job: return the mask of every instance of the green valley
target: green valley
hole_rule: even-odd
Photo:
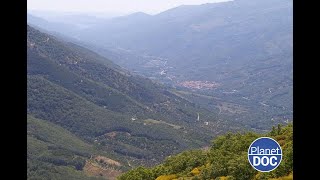
[[[30,171],[28,177],[38,176],[59,177],[70,171],[70,178],[82,177],[84,169],[90,169],[91,175],[97,175],[108,176],[108,172],[103,171],[99,156],[103,156],[102,162],[112,160],[119,162],[121,166],[112,168],[112,174],[119,174],[131,168],[141,165],[149,166],[156,165],[169,155],[175,154],[187,149],[198,148],[207,146],[212,138],[226,130],[234,131],[240,128],[224,122],[219,122],[214,113],[199,107],[187,100],[176,95],[169,89],[160,84],[139,76],[133,75],[106,59],[82,47],[60,40],[53,36],[41,32],[28,25],[27,52],[27,108],[30,130],[34,130],[35,124],[39,127],[28,137],[28,147],[30,154],[36,153],[34,156],[28,156]],[[206,126],[204,122],[211,122]],[[56,136],[61,136],[60,141]],[[197,119],[198,114],[201,118]]]
[[[35,8],[29,0],[26,37],[27,55],[27,101],[26,105],[27,125],[27,179],[34,180],[50,179],[55,180],[206,180],[270,180],[293,179],[293,75],[292,0],[224,0],[212,3],[206,0],[192,4],[182,1],[170,0],[170,5],[160,11],[160,4],[166,1],[159,1],[158,12],[150,13],[143,10],[133,9],[128,13],[120,2],[121,8],[113,8],[117,3],[106,1],[84,1],[76,5],[71,0],[62,2],[66,12],[59,8],[54,12]],[[248,161],[247,152],[252,141],[260,137],[272,137],[279,143],[283,151],[282,162],[275,170],[264,173],[255,170]],[[122,15],[107,16],[97,12],[98,8],[110,8],[116,11],[123,11]],[[41,4],[48,9],[59,7],[59,1],[53,6],[48,1]],[[129,9],[139,7],[139,3],[131,6],[134,1],[127,1]],[[256,154],[251,153],[250,160],[257,158]],[[83,11],[75,11],[78,6],[83,6]]]

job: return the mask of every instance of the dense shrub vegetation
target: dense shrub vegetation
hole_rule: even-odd
[[[292,179],[293,167],[293,151],[292,147],[293,139],[293,134],[292,123],[287,126],[281,128],[280,124],[277,128],[273,128],[272,131],[266,134],[258,134],[251,132],[241,134],[239,133],[228,133],[225,135],[215,138],[210,149],[208,150],[198,150],[186,151],[174,156],[167,158],[163,163],[152,168],[139,167],[124,174],[118,180],[161,180],[185,179],[200,180],[218,179],[241,180],[265,180],[274,178],[275,179]],[[254,139],[264,136],[271,137],[278,141],[282,148],[283,152],[283,158],[281,164],[273,171],[266,173],[261,173],[252,168],[247,159],[247,150]]]

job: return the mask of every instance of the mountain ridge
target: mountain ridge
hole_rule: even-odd
[[[146,165],[155,164],[168,155],[188,148],[204,146],[214,136],[221,133],[223,129],[232,130],[232,126],[227,126],[227,122],[219,122],[211,112],[200,108],[185,99],[173,94],[171,90],[142,77],[133,75],[95,53],[72,43],[61,41],[54,36],[48,35],[28,26],[27,43],[27,94],[27,110],[28,114],[40,119],[53,123],[67,130],[82,140],[116,156],[122,161],[127,160],[134,166],[141,164]],[[201,121],[197,121],[197,113],[201,113]],[[205,125],[203,121],[209,121],[211,125]]]

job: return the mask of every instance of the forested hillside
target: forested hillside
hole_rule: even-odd
[[[273,127],[272,131],[266,134],[257,134],[252,132],[240,133],[228,133],[213,140],[211,147],[206,150],[196,150],[186,151],[174,156],[169,157],[161,164],[151,168],[140,167],[130,171],[118,178],[120,180],[201,180],[269,180],[292,179],[293,169],[293,134],[292,123],[284,127],[280,125],[277,127]],[[257,171],[249,164],[247,156],[249,146],[256,138],[265,136],[274,138],[280,145],[283,151],[283,156],[281,164],[273,171],[266,173],[262,173]]]
[[[75,179],[82,180],[97,179],[99,178],[89,177],[82,171],[87,161],[91,155],[99,155],[104,156],[107,154],[94,146],[87,143],[77,137],[68,131],[50,122],[35,118],[31,116],[27,116],[27,140],[28,144],[27,149],[27,175],[28,179],[63,179],[68,180]]]
[[[77,158],[77,162],[70,160],[51,160],[47,158],[39,159],[30,159],[30,167],[34,166],[33,162],[50,163],[59,161],[53,164],[55,168],[64,165],[80,169],[84,162],[101,155],[120,162],[119,173],[126,169],[141,165],[155,165],[169,155],[188,149],[206,146],[213,137],[225,130],[236,130],[235,126],[219,121],[214,114],[176,95],[169,89],[148,79],[133,75],[106,59],[80,46],[62,41],[53,36],[48,35],[28,26],[27,47],[27,111],[32,117],[54,124],[89,146],[93,146],[99,149],[99,153],[89,149],[84,157]],[[28,138],[28,148],[32,145],[33,141],[44,140],[41,138],[36,140]],[[72,150],[68,154],[74,158],[79,156]],[[35,130],[34,137],[40,137]],[[83,163],[79,167],[73,163]],[[199,114],[201,118],[197,120]],[[41,146],[50,146],[46,144]],[[40,143],[48,143],[45,141]]]

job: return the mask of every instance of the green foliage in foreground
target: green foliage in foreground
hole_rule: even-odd
[[[168,180],[175,179],[190,179],[194,180],[199,179],[203,180],[214,179],[245,180],[268,179],[285,177],[286,178],[292,179],[293,167],[293,151],[292,147],[293,141],[293,132],[292,123],[284,127],[279,126],[267,134],[259,134],[248,132],[243,134],[237,133],[235,134],[229,133],[225,135],[217,137],[213,142],[211,147],[208,151],[200,150],[186,151],[177,155],[168,158],[161,164],[152,168],[139,167],[124,174],[117,179],[122,180],[159,180],[164,179]],[[271,137],[278,141],[282,148],[283,152],[283,158],[281,163],[276,170],[266,173],[261,173],[252,168],[247,159],[247,151],[252,141],[259,137],[263,137],[264,136]]]

